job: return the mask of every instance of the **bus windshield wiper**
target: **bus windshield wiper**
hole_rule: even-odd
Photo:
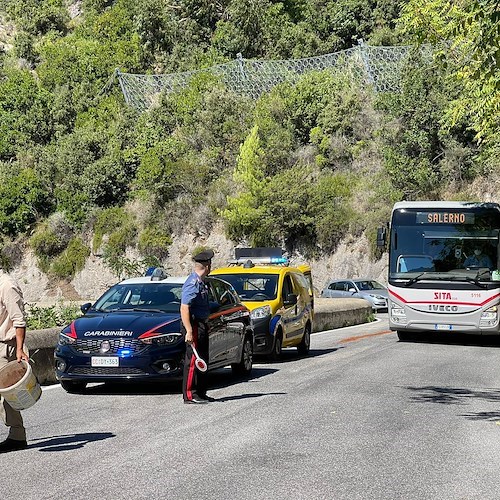
[[[420,280],[420,278],[430,273],[427,271],[425,271],[412,278],[408,280],[405,284],[406,287],[410,286],[414,283]]]
[[[478,272],[475,277],[464,276],[462,277],[461,278],[468,282],[473,283],[477,286],[483,288],[487,288],[486,284],[480,282],[479,279],[485,275],[490,273],[490,271],[488,270],[483,270],[479,272]]]
[[[463,276],[465,277],[462,277],[463,280],[474,284],[479,287],[483,288],[487,288],[487,285],[479,281],[478,276],[477,276],[474,278]]]

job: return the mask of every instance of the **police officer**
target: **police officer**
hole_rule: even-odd
[[[192,346],[195,347],[200,357],[208,363],[209,348],[208,343],[208,327],[209,305],[208,288],[203,279],[211,272],[211,260],[215,254],[211,249],[196,254],[193,258],[195,262],[194,271],[187,279],[183,286],[180,311],[181,311],[181,332],[185,335],[186,349],[183,377],[183,398],[185,404],[203,404],[214,399],[207,396],[206,374],[196,369],[195,364],[195,357]]]

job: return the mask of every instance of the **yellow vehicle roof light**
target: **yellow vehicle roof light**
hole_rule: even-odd
[[[252,267],[257,264],[262,265],[268,264],[273,265],[288,265],[289,261],[288,258],[283,256],[284,251],[278,247],[264,248],[259,247],[255,248],[235,248],[235,259],[229,261],[230,264],[237,265],[243,264],[246,267]]]
[[[258,257],[256,258],[242,258],[230,260],[228,264],[239,265],[243,264],[245,268],[246,267],[252,267],[257,264],[261,265],[265,264],[280,265],[287,265],[289,260],[285,257]]]

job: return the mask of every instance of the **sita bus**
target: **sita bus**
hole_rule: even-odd
[[[390,329],[397,331],[399,339],[406,340],[421,332],[441,331],[499,335],[500,272],[499,264],[500,205],[494,203],[436,202],[399,202],[394,205],[389,228],[389,266],[388,281],[389,301],[388,308]],[[378,231],[377,246],[386,247],[387,231],[381,227]]]

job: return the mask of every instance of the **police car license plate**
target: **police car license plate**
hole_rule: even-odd
[[[117,357],[105,357],[99,356],[101,357],[91,357],[91,366],[94,367],[115,367],[119,366],[119,358]]]
[[[435,324],[435,329],[438,330],[452,330],[452,325],[442,324]]]

